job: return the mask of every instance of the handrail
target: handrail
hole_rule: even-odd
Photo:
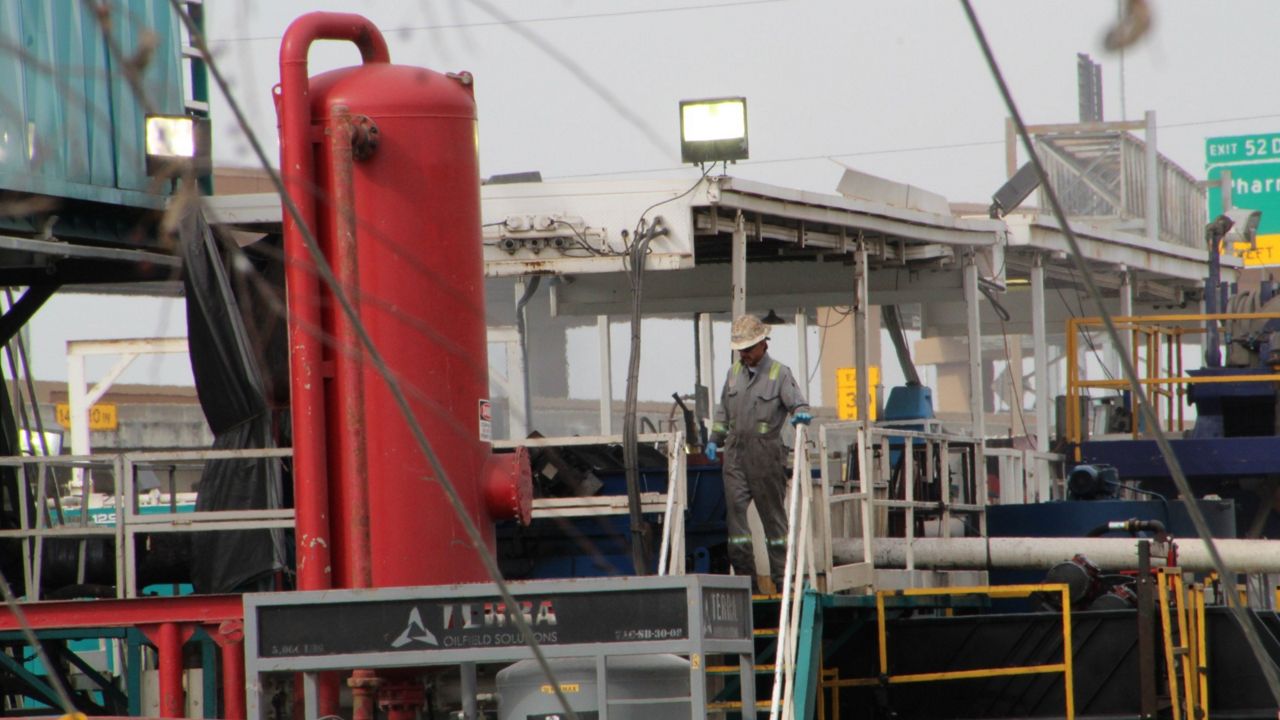
[[[879,672],[879,677],[845,679],[823,682],[824,688],[857,687],[873,687],[886,685],[1050,673],[1062,673],[1064,678],[1065,716],[1067,720],[1073,720],[1075,713],[1072,626],[1069,585],[1064,584],[1033,584],[1025,585],[922,588],[877,591],[876,596]],[[1006,666],[926,673],[889,674],[885,597],[984,595],[994,598],[1026,597],[1035,593],[1060,593],[1062,606],[1062,621],[1061,625],[1063,654],[1062,662],[1019,666]]]
[[[666,493],[644,493],[644,504],[648,504],[650,496],[663,507],[663,530],[659,552],[657,575],[685,574],[685,512],[687,505],[687,464],[685,460],[685,440],[683,430],[674,430],[670,432],[640,434],[636,439],[643,443],[666,444],[668,480]],[[621,444],[623,435],[608,435],[531,438],[493,441],[493,448],[499,449],[578,446],[608,444]],[[590,507],[566,508],[557,506],[555,513],[557,517],[571,517],[598,514],[599,504]],[[534,500],[534,514],[538,516],[542,499]],[[554,507],[557,503],[552,499],[547,504]]]
[[[774,679],[770,709],[770,720],[779,720],[779,712],[785,712],[785,720],[794,720],[795,714],[793,703],[800,607],[806,570],[811,584],[816,585],[816,562],[811,540],[811,476],[808,459],[806,424],[797,424],[795,428],[793,455],[793,469],[788,494],[788,533],[775,658]],[[802,567],[802,557],[807,561]]]
[[[1208,660],[1206,642],[1204,586],[1197,583],[1187,583],[1178,568],[1158,568],[1158,598],[1172,717],[1190,720],[1208,717]],[[1177,640],[1173,639],[1176,626]]]
[[[684,530],[685,509],[687,505],[687,464],[684,457],[685,445],[683,431],[673,431],[670,436],[667,447],[668,457],[668,477],[663,530],[658,562],[658,575],[685,574]]]
[[[110,470],[115,479],[115,490],[107,500],[116,511],[113,528],[90,523],[90,484],[81,487],[82,500],[76,525],[48,522],[43,481],[32,488],[28,482],[19,482],[25,498],[36,495],[32,504],[25,499],[19,503],[20,529],[0,530],[0,538],[15,538],[24,545],[22,570],[29,600],[38,600],[45,538],[56,537],[69,538],[110,537],[115,547],[117,597],[137,597],[135,561],[137,534],[255,529],[280,530],[296,526],[295,510],[287,508],[241,511],[200,511],[143,515],[135,509],[136,495],[133,474],[136,467],[171,462],[205,461],[238,458],[283,458],[291,456],[292,448],[219,450],[145,451],[74,456],[0,456],[0,467],[72,467]],[[687,489],[684,437],[681,431],[642,435],[641,441],[665,443],[668,462],[668,492],[654,495],[663,512],[663,531],[659,556],[659,574],[684,574],[686,566],[684,533]],[[526,442],[501,443],[508,448],[518,445],[577,445],[621,440],[618,437],[532,439]],[[574,514],[574,509],[559,508],[559,516]],[[35,506],[36,517],[29,517],[28,504]]]
[[[1182,398],[1186,386],[1249,382],[1280,382],[1280,374],[1256,372],[1245,375],[1184,376],[1182,362],[1183,336],[1202,333],[1206,322],[1280,319],[1280,312],[1220,312],[1182,315],[1124,316],[1112,318],[1117,330],[1127,339],[1129,360],[1140,375],[1137,382],[1147,394],[1162,423],[1179,431],[1184,420]],[[1063,433],[1072,445],[1078,446],[1084,440],[1084,420],[1081,416],[1081,403],[1087,389],[1129,390],[1129,382],[1121,379],[1085,379],[1078,358],[1079,337],[1091,327],[1100,328],[1104,322],[1098,316],[1067,319],[1067,351],[1066,426]],[[1137,440],[1142,429],[1140,423],[1133,422],[1131,435]]]
[[[980,438],[947,433],[882,427],[877,423],[852,422],[824,423],[818,430],[821,500],[817,508],[819,528],[818,550],[827,593],[872,586],[875,581],[874,538],[883,534],[887,514],[900,515],[908,540],[916,536],[916,519],[923,517],[938,520],[938,532],[945,537],[952,535],[951,518],[961,516],[978,535],[985,535],[986,484],[983,469],[988,452]],[[859,536],[864,555],[861,561],[837,564],[832,549],[832,538]],[[1026,450],[1024,465],[1052,462],[1056,456]],[[953,488],[955,476],[950,459],[965,458],[964,482]],[[935,496],[917,496],[917,482],[922,482]],[[1050,488],[1047,470],[1037,473]],[[908,551],[908,570],[914,570],[913,555]],[[913,478],[914,482],[891,482],[891,478]]]

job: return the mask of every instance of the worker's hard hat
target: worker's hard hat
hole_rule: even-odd
[[[744,315],[735,319],[731,327],[731,349],[737,351],[746,349],[766,339],[769,333],[768,326],[752,315]]]

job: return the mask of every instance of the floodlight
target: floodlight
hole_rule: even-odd
[[[188,169],[198,169],[208,165],[209,147],[209,127],[206,119],[183,115],[148,115],[145,119],[145,141],[147,174],[171,174]]]
[[[682,161],[688,163],[725,162],[748,158],[746,102],[742,96],[684,101],[680,102]]]
[[[146,150],[148,155],[171,158],[192,158],[195,154],[194,118],[187,116],[146,116]]]

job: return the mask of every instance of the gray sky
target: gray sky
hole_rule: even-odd
[[[469,70],[476,76],[483,174],[539,169],[548,179],[623,174],[695,176],[679,164],[677,103],[680,99],[738,94],[748,97],[752,159],[730,169],[731,174],[791,187],[830,193],[845,165],[945,194],[951,200],[983,201],[1004,180],[1003,107],[958,3],[950,0],[595,0],[441,0],[429,3],[364,0],[358,10],[384,29],[394,61],[446,71]],[[1193,174],[1203,176],[1204,137],[1280,130],[1280,99],[1259,89],[1280,63],[1280,47],[1271,37],[1280,9],[1275,2],[1160,0],[1151,32],[1122,59],[1102,49],[1101,38],[1118,11],[1115,0],[1056,2],[978,0],[975,5],[1028,123],[1073,121],[1076,115],[1076,52],[1087,52],[1103,64],[1106,119],[1139,118],[1147,108],[1158,111],[1160,149]],[[278,150],[270,89],[277,80],[279,39],[290,20],[310,10],[354,11],[354,2],[220,0],[206,5],[207,32],[218,61],[274,163]],[[39,314],[35,339],[50,377],[63,376],[61,353],[66,339],[185,333],[181,309],[120,298],[85,306],[56,301]],[[222,96],[213,97],[215,159],[222,165],[251,165],[255,161]],[[353,46],[326,42],[311,52],[312,73],[359,62]],[[127,381],[189,382],[189,370],[169,362],[140,363]],[[594,360],[578,365],[594,375]]]
[[[394,62],[475,73],[480,118],[482,171],[486,174],[537,169],[549,178],[643,171],[689,174],[679,168],[677,106],[680,99],[735,94],[748,97],[752,159],[730,170],[734,175],[830,193],[841,171],[839,162],[964,200],[984,200],[1003,181],[1003,108],[957,1],[933,0],[688,0],[588,2],[584,0],[445,0],[429,3],[364,0],[359,11],[385,30]],[[1258,89],[1280,61],[1280,48],[1271,37],[1280,9],[1274,2],[1159,1],[1151,33],[1125,54],[1123,83],[1120,58],[1103,50],[1101,38],[1118,11],[1115,0],[1044,2],[980,0],[975,5],[1028,123],[1059,122],[1076,119],[1076,52],[1087,52],[1103,64],[1106,118],[1121,119],[1123,84],[1125,116],[1139,120],[1146,109],[1158,111],[1160,148],[1194,174],[1202,175],[1204,137],[1273,130],[1280,125],[1280,101]],[[289,22],[303,12],[322,9],[351,11],[353,3],[277,0],[270,3],[224,0],[207,5],[207,32],[224,67],[274,159],[275,121],[268,90],[278,78],[278,39]],[[216,158],[223,163],[250,164],[247,147],[221,102],[214,102]],[[334,43],[312,49],[315,70],[354,64],[359,58],[350,45]]]

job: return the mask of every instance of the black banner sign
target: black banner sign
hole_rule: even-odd
[[[258,606],[259,657],[274,658],[518,646],[525,642],[511,615],[518,611],[532,629],[539,643],[549,645],[688,640],[689,622],[685,588],[666,589],[517,595],[518,608],[510,608],[496,597],[372,600],[360,602]],[[703,604],[708,638],[749,638],[749,599],[745,591],[707,589]]]

